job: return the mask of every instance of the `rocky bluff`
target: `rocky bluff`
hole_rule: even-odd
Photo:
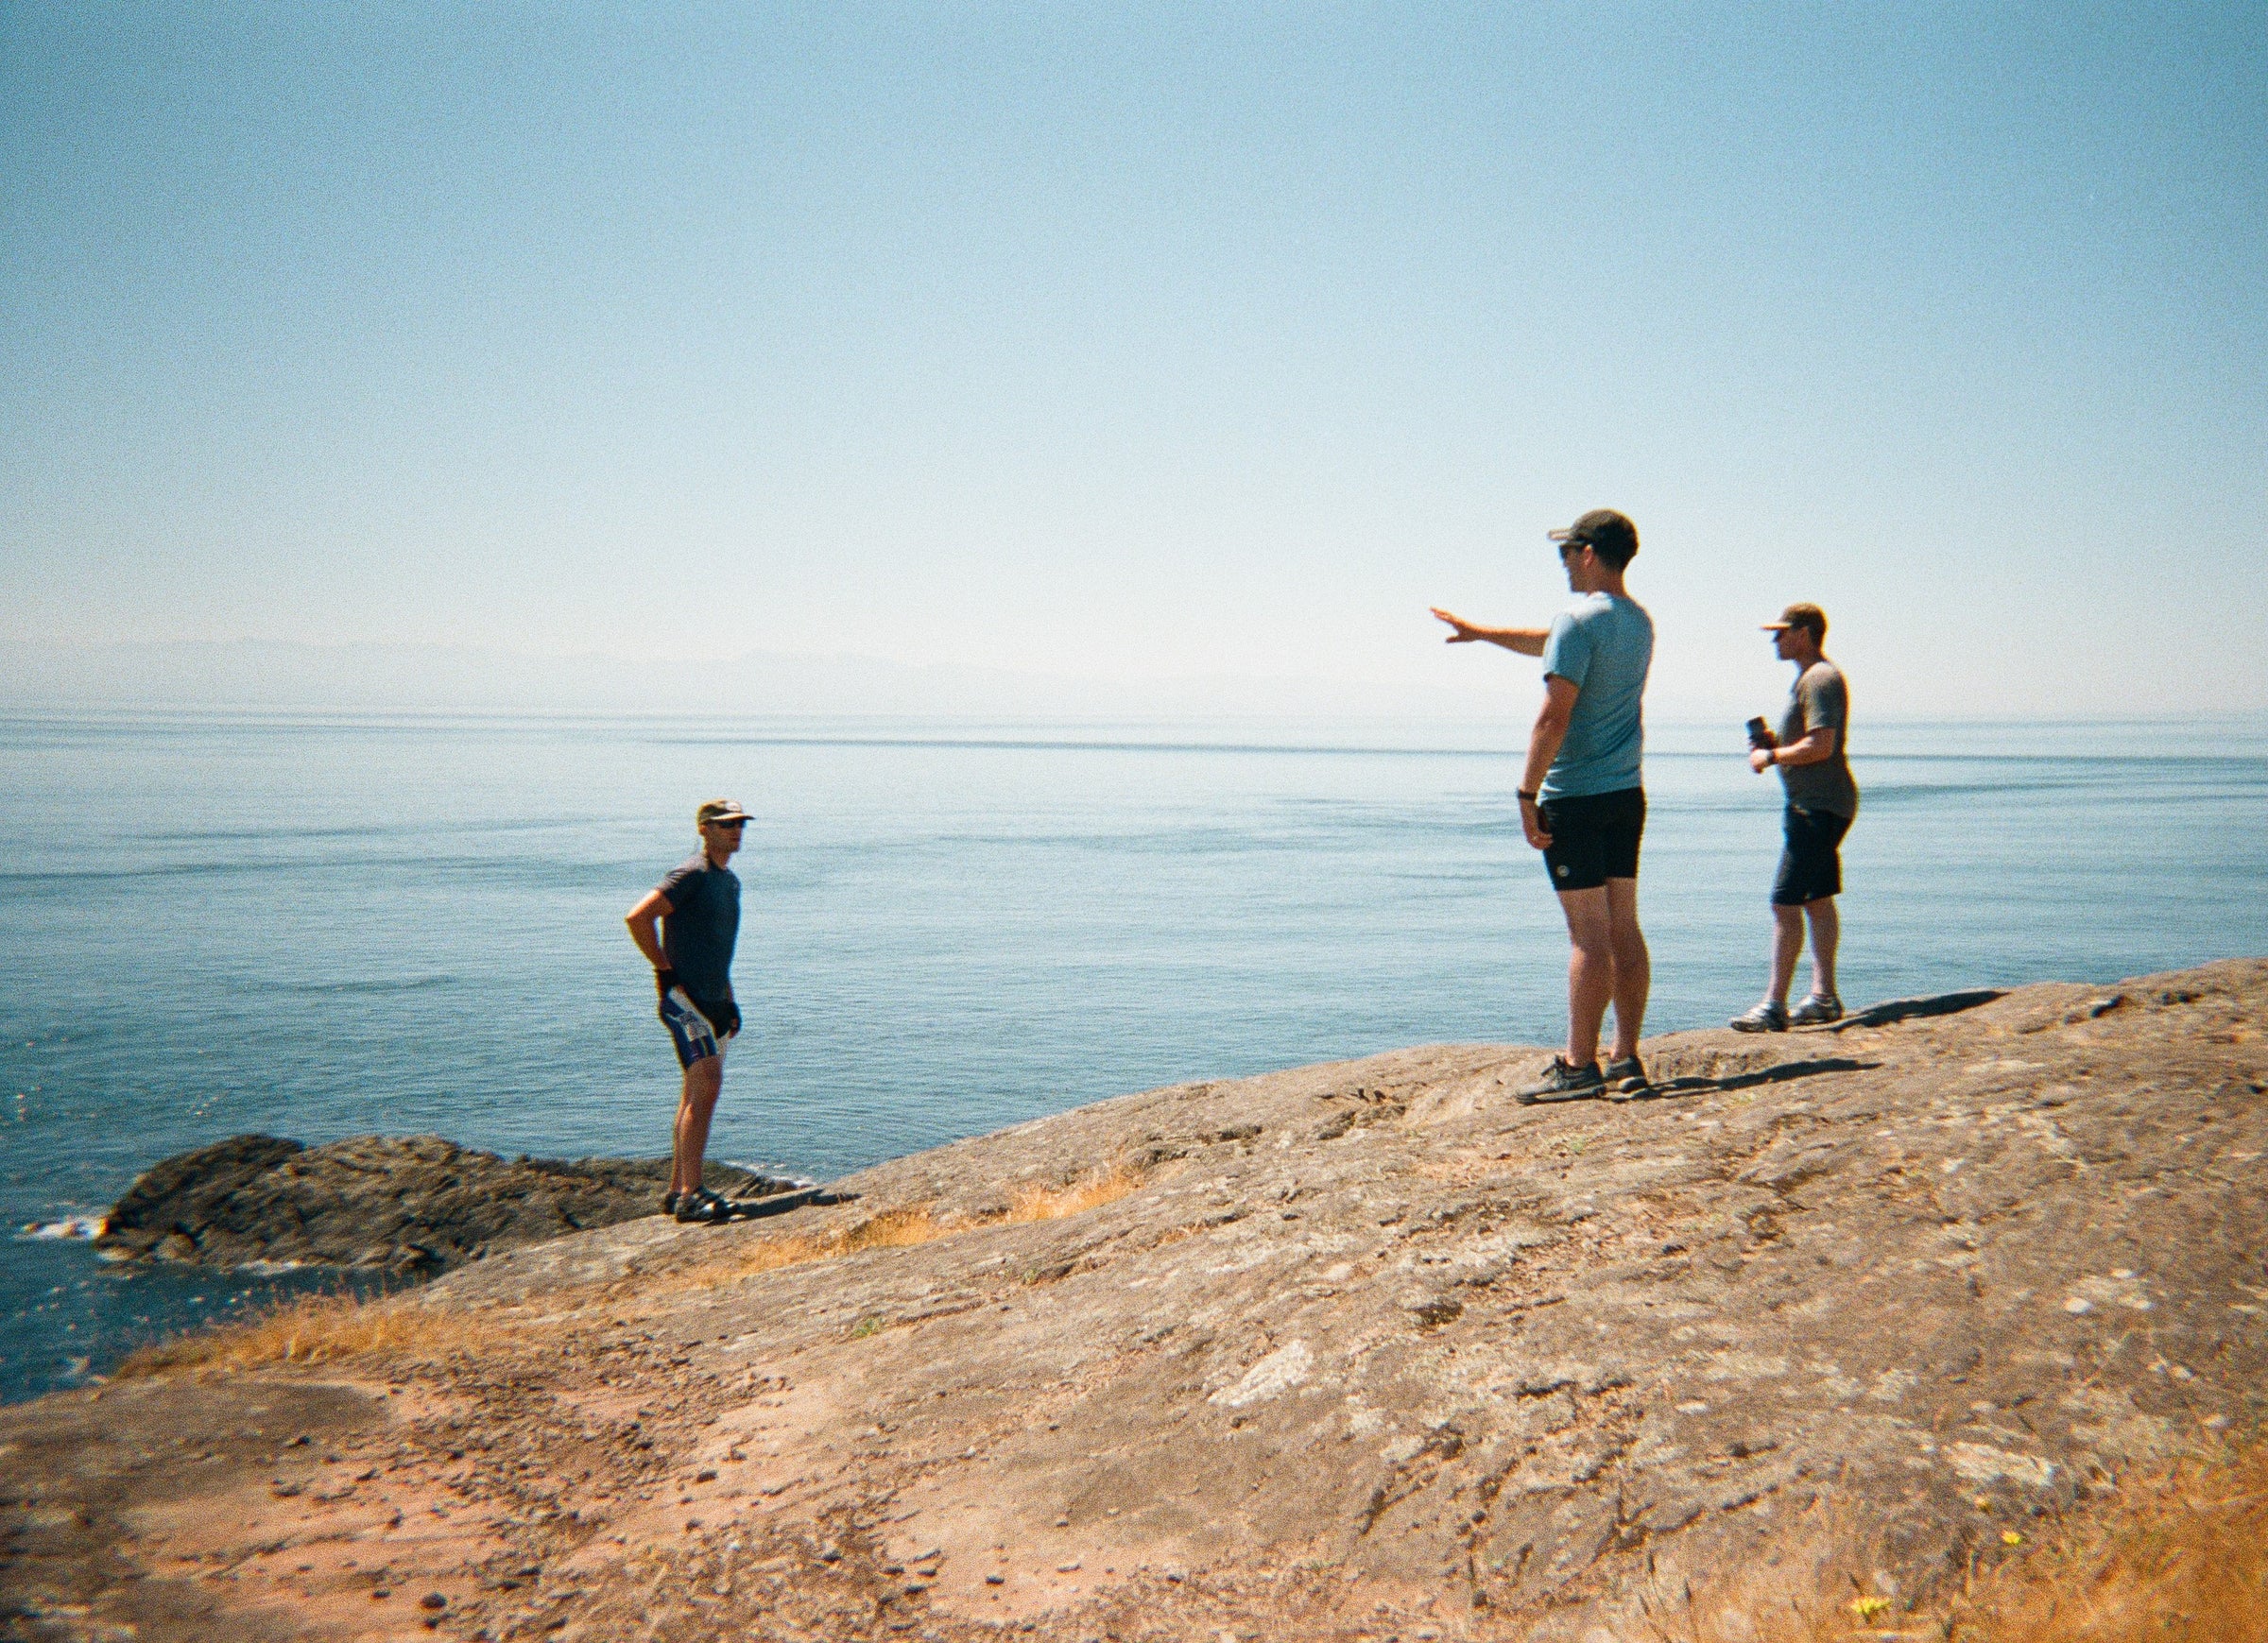
[[[500,1250],[654,1213],[670,1173],[668,1160],[507,1158],[434,1137],[359,1137],[311,1148],[292,1139],[249,1134],[166,1159],[142,1174],[110,1211],[96,1246],[111,1255],[236,1267],[266,1262],[374,1269],[409,1275],[430,1275]],[[788,1185],[722,1166],[710,1167],[710,1185],[718,1191],[750,1196]]]
[[[1508,1097],[1544,1060],[1538,1050],[1453,1046],[1128,1096],[894,1162],[850,1179],[863,1201],[751,1226],[684,1228],[649,1217],[490,1257],[387,1306],[396,1329],[321,1363],[141,1378],[0,1413],[17,1499],[5,1572],[42,1605],[141,1635],[403,1636],[422,1593],[435,1626],[459,1637],[878,1638],[1539,1638],[1579,1643],[1649,1635],[1646,1604],[1707,1616],[1810,1590],[1819,1559],[1890,1605],[1878,1625],[1895,1634],[1901,1605],[2166,1457],[2259,1427],[2268,1386],[2267,962],[2237,961],[2107,986],[2044,985],[1871,1012],[1833,1029],[1751,1039],[1714,1030],[1651,1040],[1652,1099],[1522,1107]],[[1108,1191],[1043,1197],[1100,1175]]]

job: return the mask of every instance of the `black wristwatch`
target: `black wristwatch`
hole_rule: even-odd
[[[1516,798],[1539,805],[1539,796],[1538,792],[1523,790],[1516,790]]]

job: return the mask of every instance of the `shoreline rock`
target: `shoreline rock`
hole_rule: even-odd
[[[352,1138],[310,1148],[294,1139],[245,1134],[168,1158],[143,1172],[111,1210],[94,1244],[111,1258],[146,1258],[234,1268],[266,1265],[329,1266],[419,1277],[436,1275],[492,1253],[655,1214],[670,1172],[669,1160],[508,1158],[433,1136]],[[707,1173],[713,1189],[746,1198],[783,1190],[795,1184],[712,1163]]]
[[[1451,1045],[1125,1096],[878,1166],[843,1181],[862,1201],[798,1212],[793,1224],[690,1227],[649,1217],[496,1253],[366,1312],[329,1360],[163,1373],[1,1410],[0,1582],[32,1605],[159,1643],[223,1635],[398,1639],[427,1598],[460,1636],[998,1640],[1239,1636],[1576,1642],[1643,1634],[1664,1602],[1727,1635],[1794,1598],[1880,1596],[1884,1632],[1909,1633],[1931,1598],[2149,1470],[2268,1425],[2268,960],[2238,960],[2104,986],[2054,984],[1875,1010],[1830,1029],[1753,1038],[1715,1030],[1647,1041],[1659,1093],[1632,1103],[1514,1104],[1545,1051]]]

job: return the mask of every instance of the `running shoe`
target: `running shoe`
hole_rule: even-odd
[[[1800,1001],[1788,1016],[1791,1026],[1808,1026],[1830,1023],[1841,1018],[1845,1010],[1839,998],[1832,994],[1813,993]]]
[[[1768,1000],[1761,1002],[1743,1015],[1732,1018],[1728,1024],[1733,1030],[1745,1033],[1786,1032],[1789,1027],[1789,1017],[1785,1006],[1778,1001]]]
[[[1609,1098],[1627,1098],[1641,1092],[1649,1087],[1648,1076],[1639,1057],[1635,1055],[1609,1061],[1603,1070],[1602,1078]]]
[[[1596,1063],[1589,1063],[1579,1067],[1572,1066],[1561,1057],[1555,1056],[1543,1081],[1517,1091],[1516,1100],[1524,1104],[1598,1096],[1604,1091],[1605,1082]]]

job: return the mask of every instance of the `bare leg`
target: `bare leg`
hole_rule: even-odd
[[[1611,918],[1606,887],[1558,893],[1572,943],[1569,975],[1569,1031],[1566,1059],[1571,1066],[1583,1067],[1596,1062],[1601,1023],[1616,988]]]
[[[724,1063],[722,1055],[711,1055],[694,1063],[684,1073],[682,1095],[674,1128],[674,1159],[671,1190],[679,1193],[695,1191],[702,1186],[704,1156],[713,1111],[721,1089]]]
[[[1613,1059],[1622,1060],[1636,1056],[1650,989],[1650,954],[1638,920],[1636,879],[1609,879],[1605,885],[1609,916],[1609,937],[1613,967],[1612,998],[1616,1022]]]
[[[1766,999],[1785,1006],[1804,938],[1804,908],[1775,903],[1772,909],[1775,918],[1771,984]]]
[[[1831,998],[1838,997],[1835,981],[1835,966],[1839,938],[1839,915],[1835,899],[1831,897],[1815,899],[1805,904],[1801,910],[1808,921],[1811,940],[1813,994]],[[1792,977],[1794,961],[1792,953],[1788,966]]]

